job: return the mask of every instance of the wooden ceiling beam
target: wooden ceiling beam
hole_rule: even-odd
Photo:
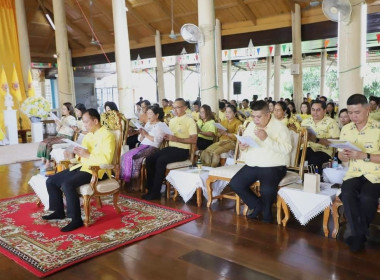
[[[128,12],[132,14],[141,24],[152,32],[152,34],[153,36],[156,32],[156,28],[155,28],[140,15],[133,7],[129,2],[130,1],[126,0],[126,6],[128,10]]]
[[[245,4],[244,0],[236,0],[236,2],[241,9],[241,10],[245,16],[246,16],[248,20],[252,21],[253,25],[256,25],[257,23],[257,18],[254,14],[250,8],[247,4]]]
[[[285,0],[286,3],[289,8],[290,11],[294,12],[295,8],[295,1],[293,0]]]
[[[77,41],[78,41],[82,44],[80,45],[85,45],[89,44],[91,37],[91,36],[83,31],[79,26],[79,25],[73,23],[70,17],[67,17],[66,24],[69,28],[67,28],[68,33],[69,33],[74,37],[78,38]],[[53,8],[49,2],[45,2],[45,7],[49,12],[53,14]],[[69,31],[72,30],[74,31]]]

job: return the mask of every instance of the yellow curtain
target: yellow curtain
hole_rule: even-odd
[[[25,114],[21,113],[19,109],[20,105],[19,103],[26,99],[25,86],[23,81],[21,67],[19,51],[19,45],[17,31],[17,26],[15,10],[15,0],[0,0],[0,67],[4,65],[4,67],[8,82],[8,87],[11,88],[13,65],[15,65],[19,82],[19,86],[21,90],[22,101],[18,102],[14,96],[13,99],[14,105],[13,109],[16,109],[18,118],[21,117],[22,127],[24,129],[30,128],[30,122],[28,118]],[[4,99],[0,97],[0,128],[4,129],[4,116],[3,111],[5,110]]]

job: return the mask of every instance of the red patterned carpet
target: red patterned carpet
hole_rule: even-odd
[[[93,206],[91,210],[91,224],[88,228],[83,227],[68,233],[60,233],[60,228],[68,223],[68,220],[54,221],[45,221],[40,217],[45,214],[42,207],[36,208],[37,197],[33,194],[26,195],[0,201],[0,252],[13,260],[37,276],[42,277],[52,274],[74,264],[136,241],[141,240],[200,217],[198,215],[170,208],[121,195],[119,199],[119,204],[122,214],[117,214],[112,205],[112,199],[102,199],[103,206],[100,210]]]

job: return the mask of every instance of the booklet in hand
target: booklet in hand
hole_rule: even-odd
[[[330,142],[329,146],[332,147],[342,149],[352,150],[357,151],[361,151],[361,149],[349,142],[344,140],[334,139],[328,139],[329,143]]]
[[[250,147],[259,148],[260,146],[258,144],[252,137],[248,136],[240,136],[236,134],[236,136],[239,142],[243,143],[241,144],[246,144],[250,146]]]
[[[61,140],[75,147],[79,147],[85,149],[86,149],[85,147],[69,139],[63,139]]]
[[[132,124],[137,128],[137,130],[141,128],[143,128],[143,127],[139,122],[135,120],[131,120]]]
[[[224,130],[222,131],[227,131],[227,129],[219,123],[214,123],[214,126],[218,128],[219,129]]]

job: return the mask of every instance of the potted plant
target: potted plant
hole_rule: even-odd
[[[26,99],[22,104],[21,109],[30,119],[32,123],[39,122],[40,122],[42,118],[44,118],[48,116],[51,109],[51,104],[45,99],[46,98],[33,96]]]

